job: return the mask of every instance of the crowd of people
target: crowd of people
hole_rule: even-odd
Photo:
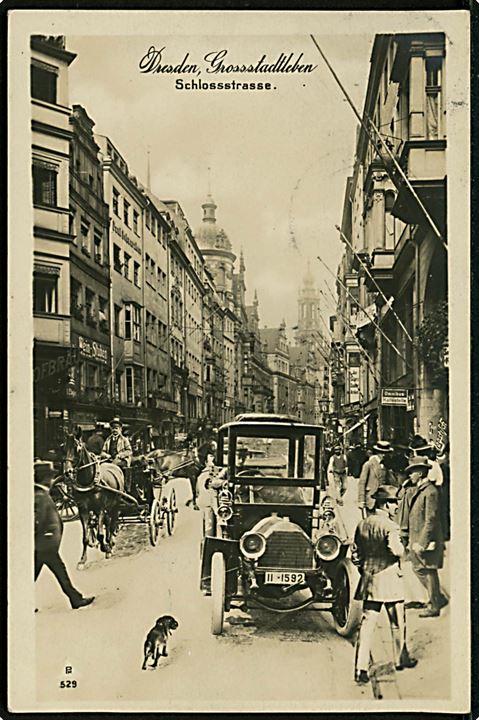
[[[363,614],[356,647],[355,678],[359,684],[368,683],[371,647],[380,611],[385,605],[393,642],[395,668],[399,670],[415,667],[418,661],[410,656],[406,643],[406,608],[421,608],[419,616],[423,618],[437,618],[449,600],[441,589],[438,571],[443,567],[445,545],[450,538],[450,478],[448,445],[439,454],[433,444],[420,435],[415,435],[407,447],[393,447],[388,441],[378,440],[369,454],[359,443],[346,451],[339,445],[331,449],[327,467],[327,480],[335,492],[337,504],[342,505],[348,476],[356,478],[358,487],[357,502],[362,518],[355,531],[353,549],[353,560],[360,570],[361,578],[355,597],[363,602]],[[415,601],[405,604],[405,590],[401,564],[406,560],[410,561],[414,574],[426,590],[427,603]]]

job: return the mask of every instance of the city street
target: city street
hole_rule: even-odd
[[[361,689],[353,681],[353,645],[336,634],[327,613],[309,612],[283,616],[255,610],[249,617],[239,611],[231,612],[222,637],[210,635],[210,599],[202,596],[198,588],[201,513],[184,506],[190,490],[185,480],[175,480],[180,509],[174,536],[161,538],[156,548],[150,548],[145,527],[130,526],[121,530],[113,558],[106,562],[97,550],[90,550],[89,562],[82,573],[74,569],[80,553],[80,527],[78,522],[66,524],[62,552],[74,582],[83,593],[97,595],[94,605],[73,612],[51,576],[45,569],[37,582],[36,646],[38,674],[38,700],[52,706],[74,703],[76,709],[96,703],[148,701],[156,704],[159,710],[195,708],[229,710],[286,704],[292,710],[296,703],[316,709],[318,700],[371,700],[380,693],[385,698],[413,697],[420,694],[425,675],[434,672],[433,656],[440,647],[436,634],[430,634],[439,624],[424,626],[415,619],[412,647],[431,657],[415,671],[401,674],[400,681],[388,667],[389,645],[385,628],[380,629],[374,660],[378,667],[378,681]],[[161,614],[172,614],[179,622],[179,629],[172,635],[169,657],[161,660],[157,671],[142,671],[142,647],[147,632]],[[354,524],[354,484],[353,480],[345,502],[346,525]],[[78,686],[68,689],[60,688],[60,680],[76,680]],[[448,622],[446,617],[438,619],[444,636]],[[443,697],[444,683],[435,686]],[[440,672],[447,684],[447,667]],[[65,666],[72,666],[72,674],[65,674]]]

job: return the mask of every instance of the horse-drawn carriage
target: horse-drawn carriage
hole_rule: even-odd
[[[159,470],[154,459],[143,456],[133,457],[130,467],[122,469],[125,477],[125,490],[121,491],[114,488],[104,488],[109,492],[119,495],[118,516],[117,527],[135,524],[143,524],[148,527],[150,544],[154,547],[158,542],[161,530],[165,529],[169,537],[173,534],[177,512],[178,512],[175,489],[170,482],[171,477]],[[80,518],[76,499],[74,495],[74,482],[72,477],[67,473],[60,476],[53,485],[50,493],[64,522],[68,522]]]

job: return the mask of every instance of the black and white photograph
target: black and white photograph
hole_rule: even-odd
[[[469,580],[469,12],[306,12],[16,10],[9,17],[9,579],[9,708],[15,712],[309,712],[468,711],[470,689]]]

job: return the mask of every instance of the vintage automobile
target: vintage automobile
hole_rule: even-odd
[[[331,611],[336,631],[344,637],[354,632],[360,620],[361,604],[353,599],[359,576],[349,557],[349,542],[335,522],[334,501],[320,494],[323,442],[323,429],[285,416],[246,414],[219,428],[215,466],[208,483],[211,500],[206,509],[201,557],[201,590],[212,598],[211,632],[216,635],[223,632],[224,613],[235,607],[262,608],[279,612],[291,612],[306,608]]]

